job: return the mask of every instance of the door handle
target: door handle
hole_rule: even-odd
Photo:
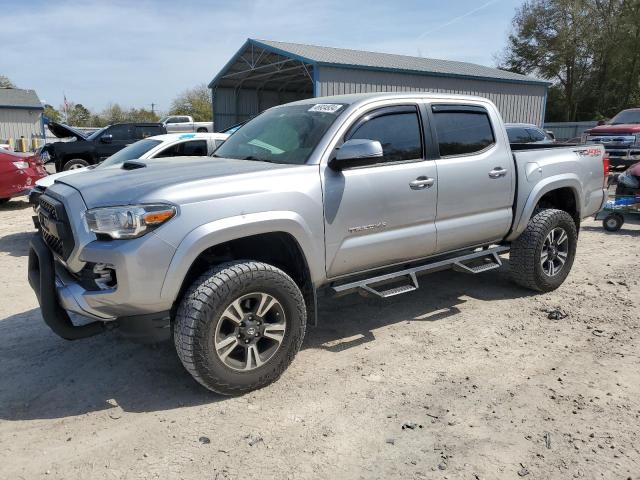
[[[489,177],[494,179],[498,178],[503,177],[507,174],[507,170],[501,167],[496,167],[491,171],[488,173]]]
[[[424,176],[420,176],[414,180],[409,183],[410,188],[414,190],[419,190],[430,187],[435,183],[435,179]]]

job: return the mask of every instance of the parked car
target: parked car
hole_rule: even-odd
[[[62,338],[79,339],[116,327],[124,335],[155,341],[172,338],[185,369],[206,388],[225,394],[240,394],[270,384],[288,367],[302,344],[308,320],[317,321],[317,294],[359,292],[387,299],[419,288],[417,275],[450,267],[473,275],[501,266],[500,255],[508,253],[512,279],[519,285],[542,293],[557,289],[566,279],[575,258],[580,220],[599,211],[606,198],[603,146],[510,145],[499,111],[491,101],[477,97],[413,92],[348,95],[310,99],[270,108],[236,131],[214,154],[218,161],[190,158],[181,163],[127,162],[122,167],[60,178],[40,199],[41,233],[32,239],[29,256],[29,281],[37,295],[44,320]],[[93,319],[89,324],[73,325],[68,311]]]
[[[107,126],[88,135],[72,127],[55,122],[50,122],[48,128],[57,138],[72,138],[72,141],[50,143],[44,146],[39,154],[45,163],[55,162],[56,172],[85,167],[97,164],[135,141],[167,132],[165,128],[161,123],[120,123]]]
[[[527,143],[541,144],[554,143],[555,139],[552,135],[545,131],[541,128],[533,124],[519,123],[506,123],[505,125],[510,143],[515,144],[529,144]]]
[[[602,144],[607,152],[610,156],[610,163],[612,167],[626,167],[640,161],[640,108],[634,108],[623,110],[604,125],[600,125],[586,131],[582,137],[583,142],[590,144]]]
[[[89,170],[116,167],[120,167],[125,161],[137,159],[146,160],[155,158],[211,155],[229,136],[223,133],[192,133],[190,134],[167,134],[155,136],[144,139],[127,146],[99,164],[68,170],[53,174],[36,181],[29,194],[29,201],[36,207],[40,195],[57,180],[69,175]]]
[[[0,204],[6,203],[13,197],[25,195],[36,181],[46,176],[47,173],[40,159],[36,155],[13,152],[5,149],[0,148]]]
[[[160,123],[164,125],[168,133],[177,132],[214,132],[214,127],[213,122],[194,122],[193,117],[185,115],[174,115],[165,117],[160,120]]]

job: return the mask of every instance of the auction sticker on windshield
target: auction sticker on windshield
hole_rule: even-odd
[[[334,113],[341,109],[343,105],[341,104],[316,104],[307,111],[311,112]]]

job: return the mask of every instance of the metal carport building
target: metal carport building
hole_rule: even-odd
[[[263,40],[248,39],[240,49],[210,83],[215,127],[218,131],[245,120],[272,106],[301,99],[339,94],[388,91],[425,91],[477,95],[491,99],[499,108],[506,122],[523,122],[541,125],[544,118],[548,82],[498,69],[464,62],[441,60]]]

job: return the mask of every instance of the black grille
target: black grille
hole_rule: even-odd
[[[40,210],[38,214],[40,226],[40,231],[45,242],[55,254],[66,260],[75,246],[67,215],[62,203],[46,195],[42,195],[39,199]]]

